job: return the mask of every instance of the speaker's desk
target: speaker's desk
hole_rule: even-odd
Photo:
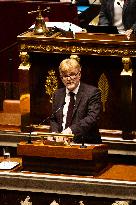
[[[108,146],[103,144],[94,145],[90,145],[85,148],[80,148],[80,146],[78,145],[66,145],[68,146],[56,145],[58,146],[48,144],[44,145],[41,140],[38,144],[35,140],[32,144],[28,144],[25,142],[20,142],[17,147],[17,152],[19,156],[22,156],[22,162],[23,170],[30,171],[48,172],[52,173],[63,174],[67,174],[88,175],[94,175],[102,170],[106,167],[108,158]]]

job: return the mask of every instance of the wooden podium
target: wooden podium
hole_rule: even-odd
[[[51,145],[45,145],[41,142],[36,142],[36,141],[32,143],[34,144],[28,144],[25,142],[21,142],[18,144],[17,151],[18,155],[22,155],[22,164],[23,170],[30,171],[39,172],[54,173],[59,174],[90,175],[95,175],[101,171],[107,164],[108,150],[108,146],[104,144],[94,145],[90,145],[85,148],[80,148],[80,146],[78,145],[57,146]]]

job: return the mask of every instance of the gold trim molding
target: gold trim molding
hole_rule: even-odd
[[[118,48],[113,48],[109,46],[103,45],[103,48],[101,45],[97,45],[97,47],[92,44],[91,43],[89,47],[86,43],[85,46],[83,46],[69,45],[63,42],[63,45],[59,45],[45,44],[47,45],[39,44],[35,45],[33,44],[28,43],[28,44],[23,43],[20,47],[21,51],[26,51],[28,52],[33,51],[37,51],[49,53],[54,53],[52,52],[60,53],[62,52],[69,53],[84,54],[108,56],[122,56],[120,57],[136,56],[136,49],[132,48],[132,49],[121,48],[121,47],[117,49]]]

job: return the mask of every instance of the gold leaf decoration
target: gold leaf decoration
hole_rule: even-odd
[[[106,108],[105,110],[105,106],[107,101],[109,90],[109,85],[108,80],[105,74],[103,73],[100,77],[98,82],[98,86],[101,91],[101,100],[103,107],[103,112],[105,112]]]
[[[51,70],[49,72],[48,70],[48,75],[46,79],[45,88],[46,92],[50,97],[50,103],[52,103],[52,97],[53,93],[57,90],[55,89],[58,89],[58,82],[57,78],[55,74],[55,71]]]

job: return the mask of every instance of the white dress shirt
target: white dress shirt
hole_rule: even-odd
[[[124,26],[122,22],[122,14],[124,2],[124,0],[115,0],[114,3],[114,24],[113,25],[117,27],[118,31],[120,34],[124,34],[125,33]]]

